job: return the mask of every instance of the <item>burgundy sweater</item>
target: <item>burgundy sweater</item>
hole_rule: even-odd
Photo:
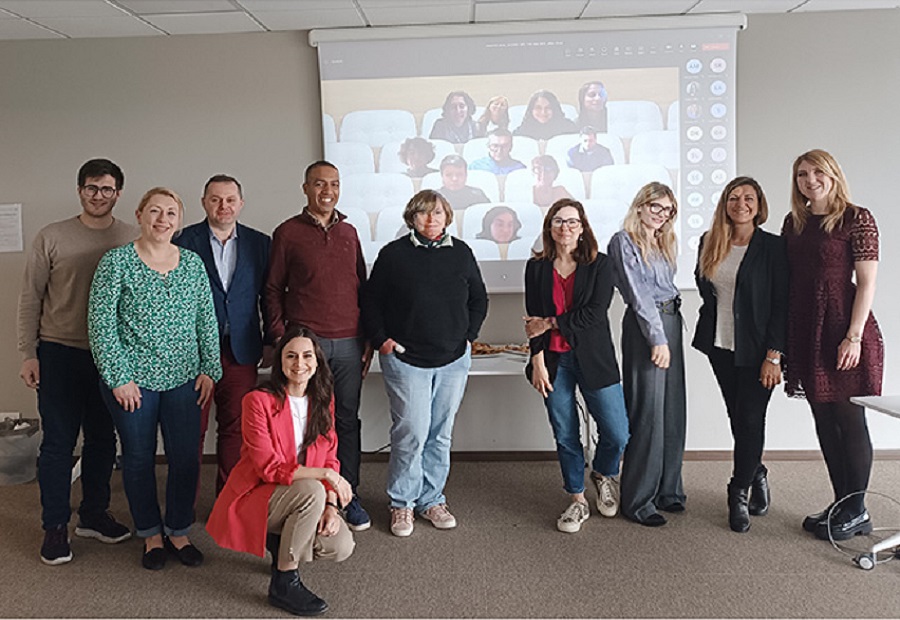
[[[355,337],[361,335],[359,300],[359,291],[366,278],[366,268],[355,227],[344,221],[346,217],[338,212],[339,221],[326,230],[305,209],[302,213],[287,220],[277,227],[273,234],[268,276],[265,287],[266,311],[266,342],[273,343],[284,334],[287,325],[299,324],[307,327],[320,337],[329,338]]]

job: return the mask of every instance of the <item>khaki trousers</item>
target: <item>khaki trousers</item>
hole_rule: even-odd
[[[319,480],[304,479],[294,481],[290,486],[278,485],[269,500],[267,529],[269,534],[281,535],[279,557],[289,557],[294,561],[308,562],[319,559],[342,561],[351,555],[355,546],[352,534],[343,519],[340,519],[338,532],[331,536],[322,536],[317,533],[318,524],[325,508],[326,495],[325,488]]]

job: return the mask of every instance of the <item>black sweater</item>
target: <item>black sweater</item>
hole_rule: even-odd
[[[465,353],[467,343],[475,340],[487,313],[488,298],[481,274],[471,249],[459,239],[453,238],[452,245],[432,248],[414,246],[409,236],[404,236],[388,244],[381,249],[361,296],[362,319],[366,335],[377,350],[389,337],[406,348],[405,352],[397,355],[403,361],[416,367],[435,368],[453,362]]]

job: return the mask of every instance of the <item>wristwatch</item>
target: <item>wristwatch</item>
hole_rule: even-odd
[[[770,363],[777,366],[781,364],[781,360],[780,357],[768,357],[764,358]]]
[[[861,336],[845,336],[845,339],[849,342],[853,344],[857,344],[861,342],[862,339]]]

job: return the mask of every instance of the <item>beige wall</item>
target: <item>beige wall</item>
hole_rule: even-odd
[[[204,180],[218,171],[233,174],[243,181],[246,197],[245,223],[267,231],[300,207],[300,170],[321,154],[316,52],[306,44],[306,33],[291,33],[53,41],[0,42],[0,203],[23,202],[26,246],[42,225],[78,213],[74,179],[79,165],[89,157],[108,156],[124,168],[128,183],[115,213],[129,219],[140,194],[152,185],[169,185],[185,198],[191,223],[202,217],[198,199]],[[776,231],[787,209],[790,163],[795,155],[813,146],[832,150],[843,163],[857,201],[873,209],[883,232],[882,263],[876,306],[887,344],[885,392],[900,392],[895,376],[900,348],[900,297],[893,273],[900,263],[892,233],[900,224],[894,197],[879,190],[894,179],[900,136],[896,102],[900,100],[900,10],[835,13],[808,13],[750,17],[748,29],[739,35],[738,121],[738,171],[758,177],[767,190],[773,212],[768,228]],[[521,377],[473,378],[456,428],[455,450],[552,449],[552,442],[541,402]],[[0,410],[34,414],[34,394],[17,379],[20,360],[15,348],[15,311],[25,254],[0,254],[0,342]],[[703,357],[688,350],[689,449],[729,449],[731,441],[712,375]],[[810,417],[803,402],[788,401],[779,390],[770,407],[768,446],[775,449],[816,449]],[[495,295],[482,339],[496,342],[521,341],[522,300],[520,295]],[[387,444],[387,407],[379,377],[366,383],[363,406],[365,450]],[[873,414],[870,419],[877,447],[900,448],[900,425]],[[684,310],[690,337],[699,303],[695,292],[687,291]],[[617,324],[622,309],[617,301],[613,312]]]

